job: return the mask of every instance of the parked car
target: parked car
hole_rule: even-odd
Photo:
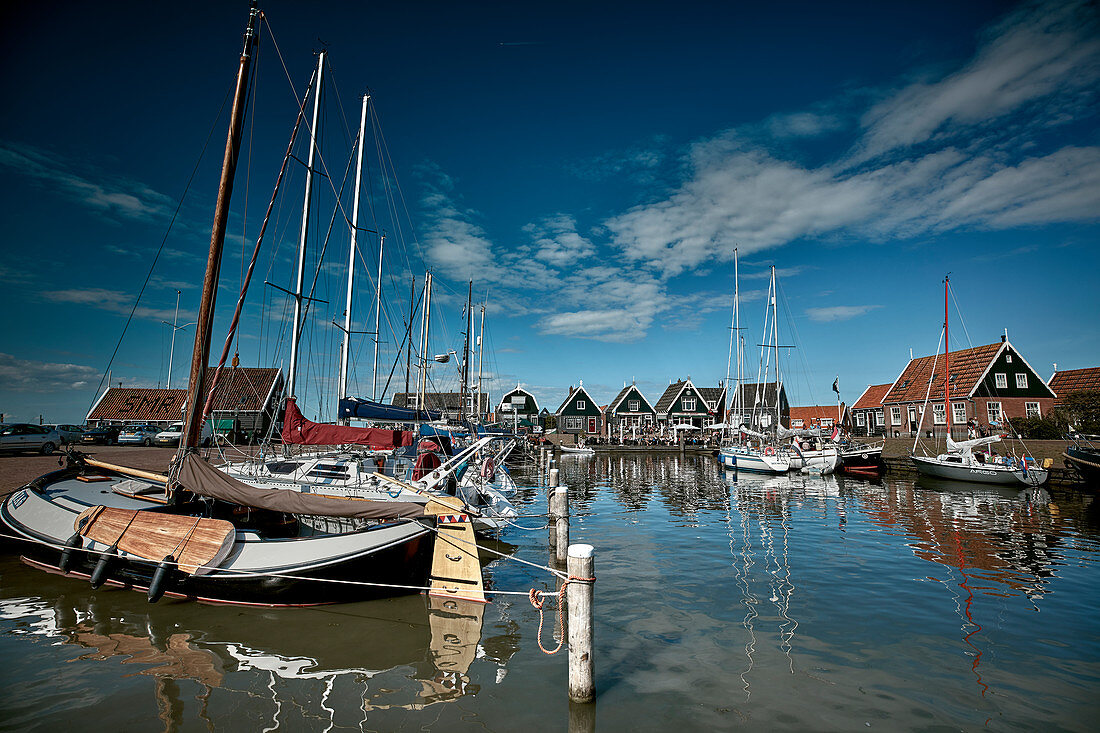
[[[160,432],[160,428],[154,425],[142,424],[136,425],[127,425],[122,428],[118,435],[117,442],[120,445],[137,445],[152,446],[155,436]]]
[[[117,443],[122,426],[113,425],[102,426],[85,430],[81,438],[81,443],[87,445],[91,444],[108,445],[112,445]]]
[[[172,424],[165,430],[158,433],[154,438],[154,443],[159,446],[177,446],[181,440],[184,425],[183,421]],[[201,442],[202,446],[208,446],[211,441],[213,433],[211,424],[211,420],[207,420],[204,424],[201,436]]]
[[[22,423],[0,424],[0,450],[13,452],[36,451],[46,455],[53,453],[62,441],[57,431],[45,426]]]
[[[54,428],[59,435],[62,445],[82,442],[83,429],[81,426],[65,424],[49,425],[43,427]]]

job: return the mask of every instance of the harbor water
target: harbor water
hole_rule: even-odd
[[[367,603],[288,609],[205,605],[166,599],[151,606],[142,594],[49,575],[23,565],[9,546],[0,559],[0,727],[4,730],[259,730],[482,731],[551,730],[1095,730],[1100,720],[1100,514],[1088,495],[1066,490],[1024,492],[964,484],[928,484],[914,478],[768,477],[723,472],[710,456],[611,453],[562,457],[558,464],[570,497],[571,540],[596,547],[595,622],[596,703],[581,710],[568,704],[566,650],[552,656],[539,651],[540,614],[524,594],[532,588],[554,591],[556,582],[545,570],[504,558],[484,568],[493,603],[469,608],[416,595]],[[489,549],[542,566],[551,563],[545,519],[529,515],[491,541]],[[544,515],[548,499],[534,472],[516,471],[521,512]],[[560,635],[552,599],[542,620],[541,645],[552,650]]]

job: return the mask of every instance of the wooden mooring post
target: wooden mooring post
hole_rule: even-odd
[[[567,588],[569,660],[568,671],[570,701],[577,703],[590,703],[595,698],[594,676],[593,641],[594,553],[594,546],[586,544],[569,545],[567,569],[570,581]]]
[[[551,514],[555,538],[553,543],[555,547],[555,558],[558,563],[565,563],[567,559],[567,551],[569,547],[569,524],[568,491],[567,487],[557,487],[551,496]]]

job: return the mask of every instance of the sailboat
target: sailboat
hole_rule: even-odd
[[[111,488],[145,472],[93,461],[70,452],[66,467],[40,477],[10,495],[0,506],[0,522],[25,545],[24,560],[46,571],[90,580],[94,588],[106,583],[146,591],[150,603],[167,596],[209,601],[266,605],[306,605],[406,593],[426,585],[437,523],[432,513],[453,511],[452,506],[391,502],[370,502],[253,487],[217,470],[198,455],[199,439],[210,405],[205,377],[219,273],[235,170],[240,147],[259,9],[253,4],[244,36],[197,323],[183,435],[165,486],[167,501],[162,505],[115,493]],[[357,531],[332,533],[315,529],[302,517],[341,517],[362,520]]]
[[[999,434],[956,442],[951,438],[950,369],[949,318],[949,277],[944,278],[944,411],[946,419],[946,442],[947,452],[936,456],[920,456],[913,454],[909,456],[920,474],[938,478],[998,485],[1036,487],[1046,482],[1050,473],[1030,458],[1003,457],[997,461],[986,460],[985,452],[976,454],[974,450],[1002,441]]]
[[[733,403],[736,409],[730,414],[736,416],[737,427],[730,425],[738,434],[737,440],[732,440],[723,445],[718,452],[719,463],[725,467],[747,472],[770,474],[782,474],[791,470],[791,458],[786,449],[771,443],[769,435],[752,429],[744,425],[742,383],[743,346],[741,342],[739,322],[739,291],[737,251],[735,247],[734,254],[735,286],[734,297],[734,319],[731,338],[737,342],[738,379]],[[772,312],[765,316],[765,340],[767,335],[770,314],[773,342],[776,332],[775,269],[773,265],[769,289],[769,305]],[[778,347],[776,347],[776,391],[775,422],[778,429],[780,426],[780,403],[779,392],[781,383],[778,366]],[[752,417],[757,418],[757,409],[763,384],[758,379]],[[741,441],[741,435],[756,439],[756,444]],[[763,375],[766,382],[767,372],[766,368]],[[731,360],[733,351],[731,340]],[[765,416],[762,409],[760,417]]]

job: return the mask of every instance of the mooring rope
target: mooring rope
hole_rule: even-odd
[[[546,649],[542,642],[542,631],[544,623],[544,616],[543,611],[545,603],[544,598],[547,594],[543,591],[532,588],[529,592],[529,599],[533,607],[539,611],[539,621],[537,637],[538,646],[542,652],[548,655],[555,655],[564,645],[566,639],[564,617],[564,602],[566,590],[570,582],[595,583],[596,577],[585,578],[576,576],[567,576],[557,593],[558,600],[557,615],[559,626],[559,638],[558,645],[552,650]]]

